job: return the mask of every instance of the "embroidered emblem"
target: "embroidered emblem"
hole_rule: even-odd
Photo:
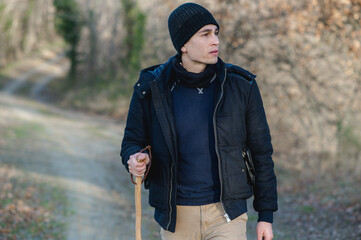
[[[203,94],[203,88],[197,88],[198,92],[198,94]]]

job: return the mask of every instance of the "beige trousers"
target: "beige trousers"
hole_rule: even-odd
[[[161,229],[161,234],[162,240],[246,240],[246,225],[248,217],[246,213],[228,223],[226,221],[224,214],[225,214],[221,203],[216,203],[200,206],[177,206],[177,219],[175,233],[174,233]]]

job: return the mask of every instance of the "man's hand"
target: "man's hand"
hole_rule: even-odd
[[[257,240],[272,240],[273,238],[273,234],[272,225],[271,223],[259,221],[257,225]]]
[[[146,166],[149,162],[149,155],[145,153],[137,153],[132,155],[131,155],[128,161],[127,160],[129,171],[129,172],[135,176],[135,177],[139,177],[143,176],[146,170]]]

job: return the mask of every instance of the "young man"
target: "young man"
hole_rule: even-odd
[[[215,239],[246,240],[247,205],[246,200],[254,194],[254,209],[259,212],[257,228],[258,239],[272,240],[273,236],[272,230],[273,212],[277,210],[276,179],[273,168],[271,139],[260,93],[254,75],[239,67],[225,63],[218,57],[219,49],[218,24],[210,12],[198,4],[187,3],[180,6],[171,13],[168,20],[169,33],[177,54],[165,63],[142,70],[139,79],[134,88],[134,92],[130,105],[121,152],[123,162],[129,172],[136,176],[143,176],[150,158],[147,152],[139,153],[147,145],[151,146],[152,161],[150,170],[144,185],[149,191],[149,204],[155,208],[155,220],[160,224],[162,239]],[[242,149],[247,146],[251,150],[256,172],[256,185],[252,188],[247,181],[246,168],[242,156]],[[139,163],[136,159],[144,159],[144,163]]]

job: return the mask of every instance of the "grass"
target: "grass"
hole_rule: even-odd
[[[45,133],[45,129],[41,124],[31,120],[12,117],[11,112],[5,115],[6,109],[5,107],[2,113],[5,118],[0,121],[0,222],[0,239],[65,239],[63,234],[66,228],[66,224],[62,219],[69,214],[68,207],[68,201],[65,194],[65,190],[58,186],[35,177],[20,169],[24,169],[24,165],[29,159],[27,153],[28,149],[33,149],[33,146],[27,144],[36,142],[38,137]]]
[[[303,205],[305,206],[300,206],[300,208],[299,208],[301,212],[306,214],[310,214],[314,213],[315,209],[314,210],[314,206],[308,205]]]
[[[127,112],[129,106],[124,106],[123,102],[129,102],[129,100],[133,91],[133,86],[136,80],[135,78],[131,83],[126,83],[124,79],[126,77],[114,76],[109,76],[109,72],[104,74],[90,77],[91,78],[84,82],[80,81],[71,85],[67,76],[50,82],[46,90],[47,94],[50,94],[54,99],[53,104],[59,105],[62,107],[69,108],[102,115],[114,116],[120,113]]]
[[[0,168],[0,233],[1,239],[65,239],[63,234],[66,228],[66,224],[60,220],[60,216],[65,216],[68,214],[67,209],[68,202],[63,189],[30,177],[22,173],[7,165],[2,165]]]
[[[284,179],[285,175],[278,175],[279,178],[282,179],[279,190],[280,206],[280,214],[287,216],[293,216],[286,220],[281,217],[277,219],[279,231],[285,235],[280,239],[304,239],[299,236],[314,233],[315,229],[327,228],[329,230],[334,226],[335,233],[331,233],[335,236],[336,240],[340,234],[344,234],[346,239],[352,239],[357,233],[357,228],[361,219],[361,203],[360,199],[361,193],[361,189],[357,183],[361,181],[360,176],[356,177],[353,175],[348,176],[342,175],[338,176],[325,173],[318,173],[321,175],[305,178],[301,175],[295,175],[292,180]],[[300,231],[297,236],[290,238],[285,238],[293,235],[287,235],[293,231]],[[303,226],[301,231],[297,228],[300,224]],[[322,223],[322,226],[315,226],[316,223]],[[327,239],[331,239],[330,231]],[[290,185],[287,189],[285,185]],[[355,232],[350,230],[355,228]],[[313,239],[321,239],[317,237]]]
[[[41,108],[37,110],[40,112],[38,113],[42,113],[40,114],[50,116],[59,118],[63,117],[59,114],[47,108]]]
[[[45,131],[43,126],[37,123],[33,122],[26,122],[22,124],[10,125],[8,125],[4,131],[3,136],[16,140],[19,140],[28,138],[32,136],[34,135],[32,134],[37,134],[41,133]]]
[[[10,78],[9,78],[3,74],[3,70],[0,70],[0,89],[2,89],[10,80]]]

